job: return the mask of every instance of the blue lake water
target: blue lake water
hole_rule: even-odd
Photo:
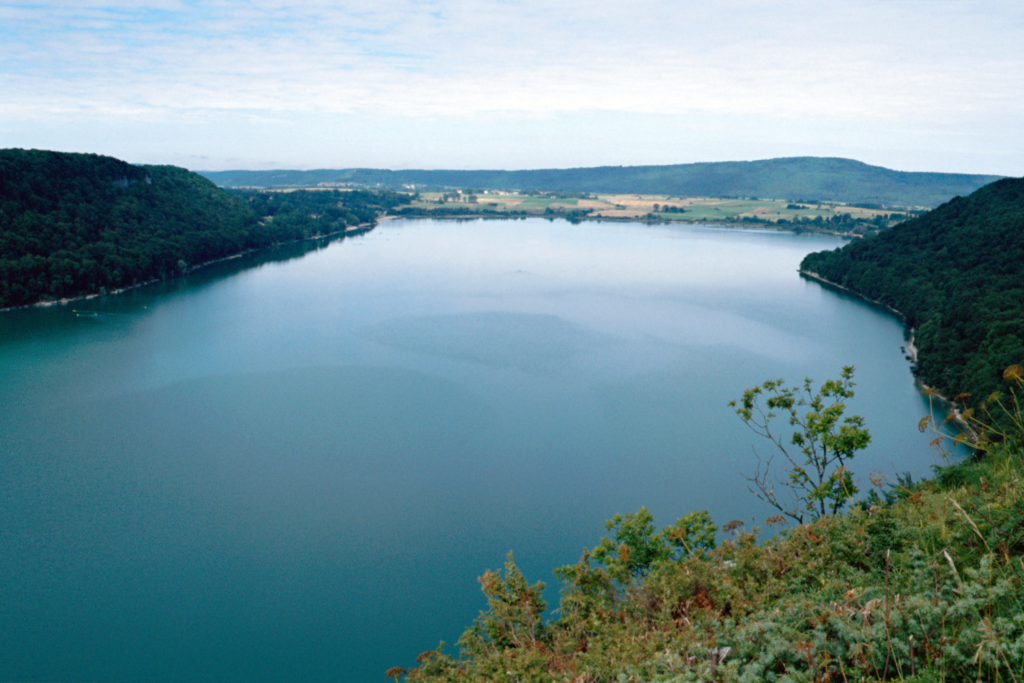
[[[361,237],[238,259],[120,295],[0,314],[0,681],[375,681],[445,639],[448,649],[485,604],[475,577],[501,566],[510,550],[530,581],[547,581],[550,610],[558,606],[553,566],[570,563],[600,539],[606,518],[646,505],[662,526],[691,510],[707,508],[719,525],[738,518],[760,526],[773,511],[746,490],[756,448],[769,453],[726,405],[746,388],[771,378],[825,380],[854,363],[858,387],[850,411],[864,415],[874,441],[851,465],[866,490],[868,472],[926,474],[938,458],[916,426],[929,407],[913,384],[898,319],[797,276],[803,255],[843,244],[838,238],[769,231],[530,220],[512,221],[389,221]]]

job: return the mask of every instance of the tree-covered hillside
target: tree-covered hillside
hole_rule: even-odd
[[[191,266],[247,250],[344,229],[348,225],[369,222],[386,209],[407,201],[408,197],[378,192],[228,193],[197,174],[171,166],[137,166],[110,157],[31,150],[0,150],[0,308],[99,292],[183,272]]]
[[[308,187],[320,184],[350,184],[367,187],[433,189],[449,188],[530,189],[565,192],[631,193],[682,196],[729,197],[751,197],[912,207],[933,207],[959,194],[967,194],[1000,177],[987,175],[900,172],[847,159],[799,157],[743,162],[722,162],[630,167],[614,166],[586,168],[504,171],[406,170],[358,169],[295,171],[239,171],[203,172],[204,176],[225,187]]]
[[[855,241],[838,250],[808,255],[800,267],[868,298],[879,301],[904,313],[918,349],[918,370],[921,380],[950,397],[964,392],[972,394],[971,404],[985,399],[991,392],[1003,389],[1001,374],[1005,367],[1024,362],[1024,179],[1003,179],[964,198],[958,197],[929,213],[873,237]]]

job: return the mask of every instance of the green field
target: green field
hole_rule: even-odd
[[[585,219],[699,223],[744,224],[762,224],[777,227],[818,230],[858,235],[885,229],[913,215],[906,212],[857,207],[838,203],[814,202],[796,202],[760,199],[726,199],[633,194],[605,194],[570,196],[558,193],[482,192],[474,195],[467,191],[421,192],[408,208],[402,210],[402,215],[445,216],[560,216],[575,220]]]

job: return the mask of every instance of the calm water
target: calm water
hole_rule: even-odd
[[[927,473],[936,458],[915,426],[928,407],[913,386],[898,320],[798,277],[795,267],[807,252],[840,246],[838,238],[728,229],[536,221],[501,222],[390,221],[361,238],[207,268],[178,281],[113,297],[0,315],[0,681],[383,681],[385,668],[411,665],[418,652],[454,641],[484,605],[475,577],[502,564],[510,549],[530,581],[548,581],[550,608],[558,606],[552,567],[572,562],[601,537],[605,518],[646,505],[662,526],[693,509],[708,508],[719,525],[734,519],[762,521],[771,513],[750,494],[741,475],[752,471],[754,437],[725,404],[767,378],[833,378],[842,364],[856,364],[858,386],[852,409],[865,416],[874,444],[852,464],[865,489],[870,471]]]

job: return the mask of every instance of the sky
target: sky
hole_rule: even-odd
[[[587,0],[73,0],[12,1],[0,3],[0,146],[107,154],[136,163],[173,164],[195,170],[349,168],[511,169],[684,163],[798,156],[839,156],[900,170],[1024,175],[1024,4],[1018,0]]]

